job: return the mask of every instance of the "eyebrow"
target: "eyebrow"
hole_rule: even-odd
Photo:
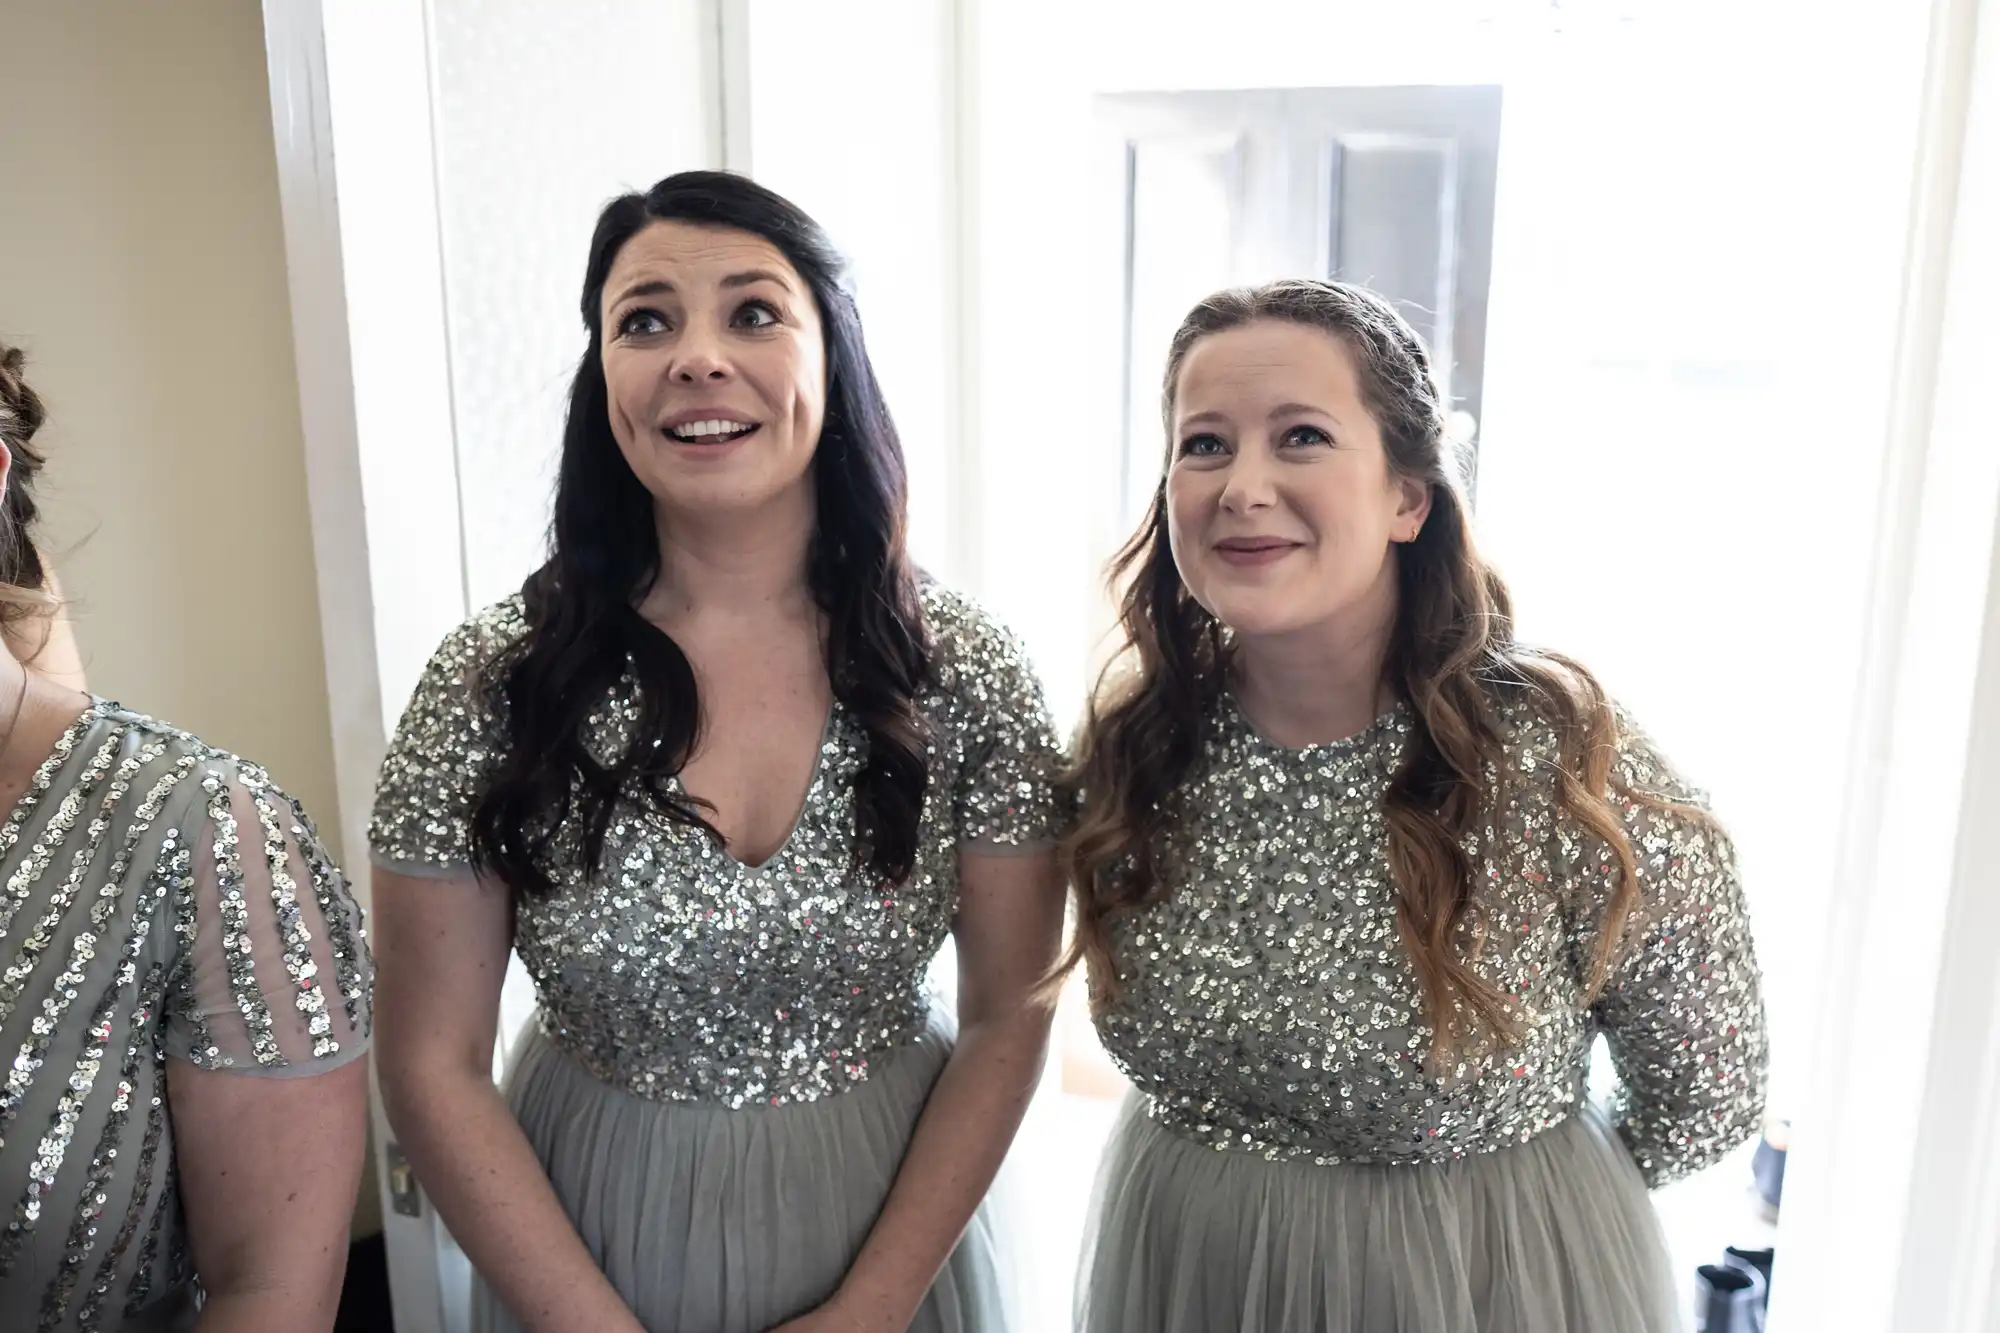
[[[1286,417],[1306,413],[1320,415],[1338,424],[1340,418],[1326,409],[1302,403],[1288,402],[1275,406],[1266,418],[1273,421]],[[1211,410],[1193,414],[1182,421],[1184,426],[1210,422],[1226,422],[1229,418],[1220,411]]]
[[[727,290],[753,285],[759,282],[768,282],[779,286],[788,292],[792,290],[791,284],[779,273],[765,269],[753,269],[729,275],[723,278],[720,285]],[[611,303],[615,306],[636,297],[672,294],[675,290],[673,284],[663,279],[653,279],[638,283],[626,289]]]

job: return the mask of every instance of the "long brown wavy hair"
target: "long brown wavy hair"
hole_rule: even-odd
[[[1505,773],[1501,704],[1525,697],[1553,724],[1561,740],[1556,792],[1561,807],[1616,856],[1616,876],[1586,981],[1592,996],[1602,988],[1640,901],[1635,855],[1608,794],[1658,803],[1622,787],[1614,776],[1616,717],[1603,688],[1579,662],[1517,642],[1507,587],[1479,555],[1445,429],[1444,407],[1421,339],[1385,300],[1364,289],[1340,283],[1290,280],[1214,294],[1191,310],[1172,341],[1161,403],[1169,434],[1179,375],[1191,348],[1211,335],[1259,320],[1283,320],[1325,332],[1348,351],[1395,477],[1427,484],[1432,507],[1416,540],[1396,545],[1398,604],[1385,665],[1385,683],[1413,714],[1413,737],[1383,801],[1399,934],[1420,984],[1435,1057],[1519,1042],[1525,1018],[1478,967],[1480,924],[1474,861],[1466,843],[1495,801],[1494,773]],[[1109,947],[1113,926],[1167,894],[1158,857],[1172,829],[1186,816],[1175,799],[1199,764],[1204,722],[1225,689],[1231,648],[1224,627],[1190,594],[1172,558],[1164,469],[1147,517],[1111,563],[1124,643],[1097,683],[1068,779],[1081,816],[1060,850],[1075,893],[1078,929],[1060,972],[1086,963],[1096,1008],[1115,1002],[1120,989]]]

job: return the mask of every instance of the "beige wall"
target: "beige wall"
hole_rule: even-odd
[[[45,542],[69,593],[91,688],[263,763],[338,839],[337,809],[259,0],[0,0],[0,336],[29,350],[29,377],[48,402]]]

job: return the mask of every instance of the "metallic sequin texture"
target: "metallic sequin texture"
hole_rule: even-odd
[[[182,1296],[188,1275],[186,1235],[172,1169],[174,1132],[166,1104],[166,1061],[170,1054],[261,1069],[231,972],[254,978],[285,998],[272,1068],[334,1062],[364,1049],[369,970],[358,910],[296,804],[256,769],[186,734],[98,700],[61,737],[0,829],[0,1009],[0,1057],[8,1060],[0,1108],[0,1326],[83,1331],[120,1323],[119,1312]],[[258,853],[228,872],[215,865],[216,848],[230,843],[209,816],[217,805],[257,813]],[[233,880],[244,913],[233,939],[248,968],[236,969],[221,946],[224,883]],[[340,1007],[295,1001],[321,973],[353,979]],[[302,894],[302,865],[313,875],[313,893]]]
[[[178,1172],[174,1161],[170,1155],[166,1163],[166,1180],[152,1211],[150,1220],[137,1252],[132,1280],[122,1312],[128,1317],[137,1314],[152,1298],[162,1240],[168,1216],[174,1209],[178,1195]]]
[[[1527,1021],[1519,1046],[1434,1071],[1416,978],[1398,937],[1381,801],[1414,726],[1401,709],[1350,740],[1290,750],[1262,740],[1227,697],[1209,722],[1201,769],[1179,798],[1188,821],[1162,853],[1168,896],[1113,930],[1122,995],[1097,1023],[1105,1044],[1166,1127],[1211,1146],[1321,1164],[1432,1162],[1524,1143],[1581,1108],[1591,1044],[1606,1034],[1625,1092],[1613,1118],[1649,1183],[1663,1183],[1713,1160],[1753,1132],[1761,1114],[1767,1052],[1759,980],[1732,851],[1725,838],[1686,816],[1614,799],[1638,856],[1647,915],[1599,1001],[1585,1005],[1582,979],[1616,863],[1556,806],[1554,731],[1523,705],[1505,710],[1509,759],[1486,820],[1466,841],[1479,875],[1478,920],[1460,939]],[[1621,718],[1620,773],[1633,789],[1681,802],[1700,802],[1628,720]]]
[[[89,973],[97,943],[115,914],[134,847],[147,830],[160,799],[179,777],[171,775],[142,802],[119,853],[98,892],[86,927],[72,938],[70,963],[58,978],[30,1026],[30,1034],[11,1063],[7,1081],[0,1093],[0,1148],[5,1146],[5,1129],[18,1110],[70,1003]],[[114,813],[131,788],[133,777],[162,756],[164,749],[155,744],[124,760],[104,796],[100,811],[87,828],[85,845],[73,855],[71,873],[52,896],[52,905],[28,937],[0,992],[0,1021],[10,1009],[93,865]],[[11,1265],[11,1240],[21,1225],[19,1218],[0,1241],[0,1273]]]
[[[261,798],[283,804],[290,812],[289,836],[294,847],[299,848],[305,856],[321,921],[325,924],[335,957],[335,980],[349,1028],[367,1038],[372,1027],[372,976],[364,966],[367,955],[364,926],[344,909],[348,890],[340,870],[326,854],[317,831],[302,805],[269,783],[260,772],[254,790]]]
[[[230,988],[250,1034],[254,1059],[263,1066],[282,1061],[269,1011],[257,982],[237,823],[227,789],[218,777],[205,778],[203,788],[208,797],[208,816],[214,831],[213,856],[219,885],[224,955],[229,972]],[[234,1062],[225,1057],[217,1063],[226,1065]]]
[[[252,798],[264,836],[264,852],[271,885],[271,897],[283,946],[284,965],[294,991],[294,1005],[306,1020],[307,1030],[313,1039],[312,1057],[325,1058],[338,1053],[340,1044],[332,1035],[332,1024],[318,980],[318,967],[311,954],[312,936],[297,900],[297,886],[290,872],[290,853],[276,808],[260,784],[251,787]]]
[[[599,1078],[648,1098],[742,1106],[812,1100],[860,1082],[880,1053],[914,1039],[929,1009],[924,970],[950,930],[957,893],[957,849],[962,845],[1040,843],[1059,832],[1052,781],[1059,754],[1040,688],[1019,644],[966,601],[931,584],[923,600],[936,642],[934,684],[917,702],[932,726],[930,774],[915,871],[906,882],[880,889],[853,873],[853,780],[864,758],[865,733],[837,706],[797,825],[785,844],[759,868],[740,865],[704,837],[626,801],[613,815],[601,874],[586,873],[573,841],[565,842],[554,875],[559,892],[517,908],[516,946],[538,985],[540,1023],[550,1038]],[[446,639],[421,680],[383,768],[371,838],[378,863],[414,874],[464,873],[468,854],[467,823],[480,781],[505,738],[473,682],[485,661],[525,630],[518,599],[491,608]],[[629,681],[596,709],[591,742],[605,752],[622,746],[637,711]]]
[[[71,1296],[94,1247],[110,1195],[118,1151],[139,1084],[143,1058],[150,1054],[149,1043],[138,1036],[148,1028],[163,991],[165,967],[156,961],[145,980],[128,1022],[128,1041],[119,1077],[79,1199],[77,1214],[66,1237],[61,1269],[44,1294],[39,1329],[56,1329],[66,1317]],[[121,973],[121,984],[129,977]]]

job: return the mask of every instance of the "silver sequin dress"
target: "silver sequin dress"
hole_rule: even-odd
[[[821,1302],[838,1284],[878,1215],[926,1098],[950,1051],[954,1026],[927,990],[926,969],[952,928],[961,853],[1004,855],[1047,844],[1060,832],[1053,780],[1059,753],[1040,687],[1018,643],[965,600],[931,584],[923,602],[936,641],[934,683],[917,701],[933,733],[915,873],[883,892],[852,872],[854,779],[865,756],[866,734],[836,703],[798,821],[783,846],[759,868],[743,866],[703,835],[626,802],[613,818],[601,873],[588,870],[572,844],[558,858],[554,896],[517,903],[515,947],[537,985],[538,1015],[508,1078],[507,1099],[590,1253],[644,1324],[659,1333],[758,1333]],[[416,876],[468,876],[468,816],[505,734],[477,682],[483,665],[525,630],[518,598],[492,607],[449,636],[420,680],[385,763],[372,833],[376,863]],[[978,1215],[911,1325],[919,1333],[990,1333],[1003,1325],[992,1228]],[[620,749],[635,712],[629,683],[594,714],[596,744]],[[482,1283],[475,1288],[475,1328],[487,1333],[519,1327]]]
[[[371,972],[360,912],[304,813],[262,770],[145,717],[96,700],[63,734],[0,830],[0,1040],[7,1068],[0,1104],[0,1330],[159,1332],[190,1327],[196,1294],[177,1187],[165,1061],[170,1057],[248,1077],[310,1077],[363,1055],[368,1041]]]
[[[1186,822],[1164,854],[1169,897],[1113,933],[1122,996],[1099,1020],[1100,1037],[1136,1086],[1106,1156],[1079,1293],[1081,1325],[1091,1333],[1646,1333],[1680,1327],[1673,1279],[1647,1189],[1710,1163],[1754,1132],[1762,1112],[1766,1049],[1759,979],[1733,855],[1725,837],[1687,816],[1616,800],[1638,860],[1648,915],[1600,999],[1586,1004],[1582,986],[1609,882],[1608,853],[1557,811],[1552,730],[1523,705],[1504,712],[1511,744],[1489,817],[1471,840],[1485,932],[1479,967],[1530,1016],[1522,1044],[1437,1077],[1423,1061],[1430,1040],[1413,971],[1397,935],[1381,802],[1413,729],[1400,709],[1349,740],[1292,750],[1263,740],[1226,695],[1210,720],[1199,774],[1182,793]],[[1700,801],[1622,715],[1619,771],[1632,788],[1689,804]],[[1585,1098],[1590,1048],[1605,1036],[1622,1090],[1607,1109]]]

